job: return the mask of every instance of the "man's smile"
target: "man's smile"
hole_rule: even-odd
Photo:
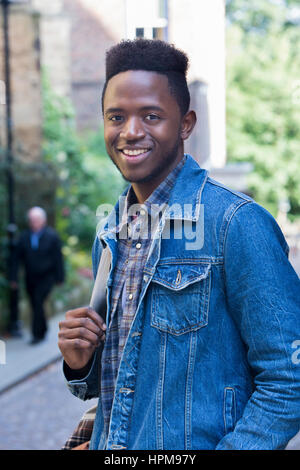
[[[121,153],[123,158],[125,157],[125,160],[130,163],[138,163],[142,161],[149,156],[150,153],[152,149],[148,147],[138,147],[140,148],[134,147],[126,147],[124,148],[119,148],[117,152]]]

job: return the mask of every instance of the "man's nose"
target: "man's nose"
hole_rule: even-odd
[[[128,118],[125,123],[121,130],[120,137],[125,139],[128,140],[134,140],[143,138],[145,136],[145,132],[141,121],[138,117],[131,117],[133,118]]]

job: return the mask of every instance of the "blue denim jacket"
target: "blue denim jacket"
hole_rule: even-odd
[[[99,401],[90,449],[283,449],[300,427],[300,280],[288,260],[288,246],[280,229],[273,217],[250,197],[232,190],[215,181],[189,156],[170,196],[170,205],[162,219],[145,267],[140,300],[123,353],[118,374],[109,429],[104,429],[101,405]],[[67,382],[72,393],[84,400],[99,396],[100,351],[95,353],[92,369],[84,379]],[[112,266],[108,281],[108,324],[113,269],[116,263],[116,242],[107,232],[103,236],[112,251]],[[96,274],[102,246],[97,235],[93,247],[93,267]]]

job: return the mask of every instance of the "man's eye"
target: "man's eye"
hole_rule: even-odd
[[[146,118],[148,120],[159,120],[160,118],[158,115],[151,113],[147,115]]]
[[[122,116],[117,115],[109,117],[109,120],[114,122],[119,121],[123,120],[122,119]]]

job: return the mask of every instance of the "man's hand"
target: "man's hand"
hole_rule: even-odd
[[[66,311],[65,319],[59,323],[59,331],[58,335],[59,339],[58,344],[60,350],[63,356],[65,361],[70,368],[75,370],[84,368],[88,363],[100,342],[105,340],[105,336],[106,326],[102,318],[90,307],[84,307]]]

